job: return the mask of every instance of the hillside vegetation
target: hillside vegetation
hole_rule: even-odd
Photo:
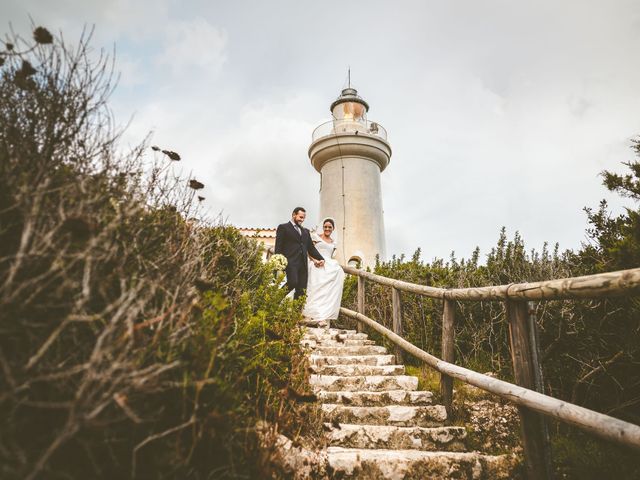
[[[546,280],[640,267],[640,141],[634,140],[631,145],[636,158],[624,164],[627,171],[621,174],[606,171],[601,174],[607,189],[629,199],[632,206],[619,215],[613,215],[604,199],[597,209],[585,208],[588,223],[587,240],[578,251],[560,251],[557,244],[551,250],[546,244],[541,252],[526,249],[524,241],[518,233],[510,240],[503,227],[496,246],[482,259],[477,248],[469,259],[458,259],[452,254],[449,260],[424,261],[418,249],[410,259],[401,257],[378,263],[374,273],[419,284],[447,288],[462,288]],[[553,301],[536,303],[536,314],[540,334],[541,356],[544,374],[545,393],[640,425],[640,297],[628,297],[595,301]],[[456,308],[456,363],[481,372],[496,372],[500,378],[513,382],[507,325],[502,302],[458,302]],[[640,462],[634,452],[596,440],[575,430],[558,424],[553,426],[557,473],[572,478],[640,478]],[[427,351],[440,355],[442,302],[403,292],[403,326],[406,339]],[[367,315],[390,327],[392,323],[391,293],[389,288],[367,282],[366,293]],[[356,278],[349,278],[345,287],[343,305],[356,310]]]
[[[284,299],[284,292],[275,288],[272,271],[262,263],[260,247],[231,227],[199,221],[198,181],[175,174],[173,165],[181,160],[179,153],[142,144],[125,153],[106,101],[113,89],[112,60],[90,48],[90,35],[84,35],[76,46],[66,45],[43,28],[36,28],[32,40],[8,39],[0,60],[0,478],[256,478],[269,474],[269,450],[259,450],[253,426],[263,419],[293,437],[303,428],[304,407],[294,401],[306,382],[299,342],[300,304]]]

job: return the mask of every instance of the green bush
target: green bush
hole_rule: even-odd
[[[110,60],[91,51],[87,35],[73,48],[39,28],[32,43],[14,37],[1,55],[0,84],[0,478],[253,478],[269,474],[268,455],[259,448],[253,426],[259,420],[268,420],[293,437],[306,427],[305,410],[290,392],[300,392],[306,384],[304,362],[299,346],[300,303],[289,301],[273,283],[272,273],[262,264],[260,247],[231,227],[198,221],[198,203],[187,179],[174,172],[172,164],[180,155],[143,144],[124,154],[106,102],[112,90]]]

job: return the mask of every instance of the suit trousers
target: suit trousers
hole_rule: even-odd
[[[295,300],[305,294],[308,276],[307,265],[301,262],[293,262],[286,267],[286,272],[287,282],[286,287],[288,292],[295,289],[294,298]]]

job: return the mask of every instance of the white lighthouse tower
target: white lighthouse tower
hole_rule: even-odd
[[[333,119],[321,125],[314,130],[308,153],[313,166],[320,174],[320,218],[332,217],[336,224],[335,235],[338,241],[338,247],[335,257],[340,263],[346,265],[374,266],[376,255],[385,258],[385,236],[381,190],[380,173],[388,166],[391,155],[391,148],[387,140],[386,130],[379,124],[367,119],[369,104],[349,85],[330,106]]]

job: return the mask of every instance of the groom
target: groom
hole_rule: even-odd
[[[301,207],[297,207],[293,210],[291,220],[278,226],[276,231],[275,254],[282,254],[287,258],[288,262],[286,269],[286,273],[287,283],[286,287],[289,292],[295,288],[294,298],[298,298],[304,294],[307,284],[307,275],[308,255],[310,255],[313,262],[316,267],[322,267],[324,264],[324,259],[318,251],[311,240],[309,230],[301,226],[306,216],[306,210]]]

